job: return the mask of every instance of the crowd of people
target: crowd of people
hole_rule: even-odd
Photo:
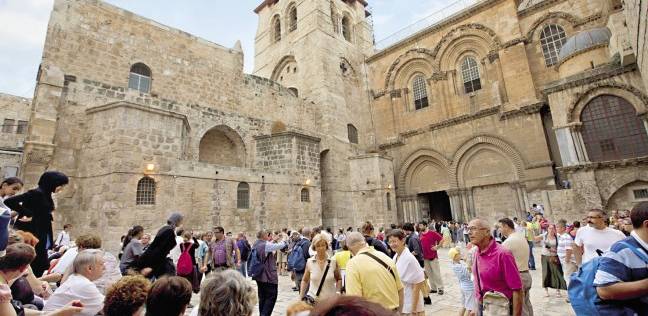
[[[134,225],[123,237],[121,251],[117,256],[103,250],[103,241],[97,234],[71,235],[72,226],[66,223],[56,237],[52,228],[55,205],[53,195],[62,190],[70,180],[60,172],[49,171],[43,174],[36,188],[21,194],[23,183],[19,178],[6,178],[0,185],[0,315],[134,315],[181,316],[191,310],[191,315],[251,315],[257,304],[260,316],[272,315],[277,300],[279,277],[289,275],[294,284],[295,302],[286,311],[286,315],[424,315],[424,305],[432,303],[431,295],[444,295],[444,283],[453,281],[442,278],[439,248],[448,248],[448,268],[454,274],[461,296],[462,315],[534,315],[530,294],[533,281],[529,271],[537,268],[532,248],[541,247],[542,286],[546,296],[555,295],[571,302],[575,309],[588,306],[603,315],[648,315],[648,202],[639,203],[630,211],[614,211],[610,215],[599,209],[590,210],[583,222],[549,221],[541,206],[534,205],[524,218],[501,218],[494,223],[484,219],[474,219],[467,223],[447,221],[423,221],[379,228],[367,221],[362,227],[333,230],[319,226],[297,229],[259,230],[251,244],[245,232],[234,234],[219,226],[205,232],[197,232],[184,227],[184,215],[174,212],[152,238],[141,225]],[[200,298],[198,306],[191,305],[191,297],[197,293]],[[590,301],[586,293],[594,293]]]

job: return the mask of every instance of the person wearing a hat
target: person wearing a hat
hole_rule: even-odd
[[[158,278],[164,275],[176,276],[175,266],[170,258],[168,258],[170,252],[176,245],[176,229],[181,227],[183,223],[183,215],[178,212],[174,212],[169,217],[167,221],[167,225],[163,226],[157,233],[154,239],[135,264],[140,270],[143,275],[152,278]]]
[[[470,276],[471,272],[470,272],[466,263],[461,260],[461,254],[458,248],[450,248],[448,255],[451,260],[450,264],[453,271],[459,282],[461,293],[462,307],[463,307],[461,315],[467,314],[467,315],[476,310],[476,304],[474,292],[474,286]]]

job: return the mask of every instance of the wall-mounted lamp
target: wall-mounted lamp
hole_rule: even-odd
[[[305,184],[306,185],[310,185],[311,181],[310,179],[306,179]]]
[[[155,170],[155,164],[151,163],[147,163],[149,164],[146,164],[146,168],[145,168],[147,172],[151,172]]]

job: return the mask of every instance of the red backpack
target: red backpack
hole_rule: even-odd
[[[177,265],[177,275],[182,276],[188,276],[192,274],[193,272],[193,266],[190,254],[189,255],[189,251],[193,245],[189,244],[191,245],[185,247],[180,256]],[[182,249],[183,244],[179,247]]]

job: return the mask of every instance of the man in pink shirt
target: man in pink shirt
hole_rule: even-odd
[[[444,292],[443,287],[444,287],[439,264],[437,252],[437,248],[443,237],[435,231],[428,229],[427,221],[423,221],[418,224],[424,264],[425,272],[428,276],[431,290],[431,293],[437,293],[442,296]],[[433,225],[431,229],[435,229]]]
[[[523,298],[522,291],[522,281],[515,262],[515,258],[509,250],[496,243],[490,233],[491,229],[490,225],[485,220],[475,219],[470,222],[468,226],[470,241],[478,247],[473,266],[473,272],[476,286],[475,289],[481,311],[483,308],[483,295],[490,291],[500,292],[506,296],[512,304],[513,315],[517,316],[521,315]]]

